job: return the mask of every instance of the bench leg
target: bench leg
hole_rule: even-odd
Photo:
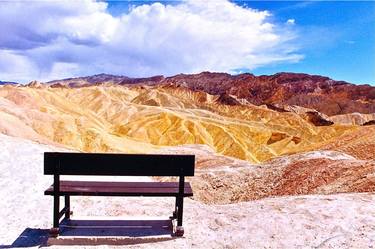
[[[70,219],[71,212],[70,209],[70,197],[71,196],[67,195],[65,197],[65,209],[66,207],[65,217],[66,219]]]
[[[58,236],[59,230],[59,206],[60,197],[58,195],[54,195],[54,199],[53,214],[53,227],[50,231],[51,236],[56,237]]]
[[[178,218],[177,217],[178,207],[178,199],[176,196],[175,203],[175,209],[171,218],[174,219]]]
[[[175,235],[179,237],[183,236],[184,232],[183,225],[182,227],[183,211],[183,197],[177,197],[177,223]]]

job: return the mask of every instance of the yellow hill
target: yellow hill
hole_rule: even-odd
[[[348,125],[336,125],[320,127],[315,126],[296,113],[279,112],[249,104],[225,105],[220,103],[219,97],[200,92],[194,92],[181,87],[130,87],[108,85],[78,88],[24,87],[0,86],[0,133],[23,137],[44,143],[55,143],[83,151],[94,152],[102,151],[107,152],[111,151],[141,153],[153,153],[165,146],[171,146],[187,144],[206,144],[218,153],[254,162],[261,162],[280,155],[312,150],[331,143],[336,138],[363,129],[363,127]]]

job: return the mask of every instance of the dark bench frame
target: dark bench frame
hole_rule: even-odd
[[[175,231],[175,236],[181,236],[185,233],[182,226],[183,210],[183,198],[193,195],[189,182],[185,182],[185,176],[194,176],[195,159],[195,155],[161,155],[139,154],[120,154],[98,153],[76,153],[54,152],[46,152],[44,155],[44,175],[54,175],[54,183],[45,191],[45,195],[51,195],[54,197],[53,212],[53,227],[50,231],[52,236],[58,236],[59,230],[60,220],[64,215],[66,219],[70,219],[71,212],[70,199],[70,195],[79,196],[85,195],[88,196],[168,196],[176,198],[175,205],[175,210],[171,218],[177,220],[177,225]],[[158,191],[150,191],[154,187],[148,190],[142,187],[142,191],[137,192],[136,184],[151,184],[146,182],[141,183],[123,182],[124,186],[133,186],[132,191],[127,191],[126,187],[118,188],[112,192],[107,189],[104,192],[99,189],[95,190],[79,190],[72,188],[67,190],[64,184],[64,181],[60,181],[60,175],[87,175],[92,176],[96,175],[117,176],[179,176],[179,182],[171,183],[160,182],[160,186],[165,188]],[[60,211],[60,196],[64,196],[65,202],[64,208]],[[88,182],[76,181],[65,181],[66,184],[82,184]],[[95,181],[90,183],[95,185]],[[100,182],[105,184],[110,182]],[[155,185],[155,182],[151,183]]]

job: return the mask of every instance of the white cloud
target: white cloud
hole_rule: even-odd
[[[286,23],[289,25],[294,25],[295,23],[295,19],[288,19]]]
[[[4,35],[0,36],[0,55],[7,54],[0,57],[0,79],[5,80],[35,79],[44,80],[79,75],[86,75],[104,72],[132,76],[148,76],[158,74],[194,73],[206,70],[231,72],[237,69],[251,69],[273,63],[298,61],[301,57],[296,51],[292,43],[295,36],[290,29],[269,21],[270,12],[241,7],[227,1],[187,1],[172,5],[156,3],[133,7],[129,12],[119,16],[112,16],[107,9],[107,2],[82,1],[50,2],[41,1],[26,3],[0,2],[0,29]]]

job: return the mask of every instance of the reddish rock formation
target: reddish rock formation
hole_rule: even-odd
[[[237,99],[232,96],[229,95],[225,93],[226,94],[221,94],[219,98],[218,99],[219,103],[221,103],[227,105],[239,105],[241,104]]]
[[[246,73],[238,75],[232,75],[225,73],[219,73],[204,72],[197,74],[180,74],[170,77],[157,76],[146,78],[131,78],[123,76],[113,76],[104,74],[86,77],[62,80],[50,82],[49,84],[62,84],[74,87],[84,86],[90,84],[110,83],[127,85],[131,84],[148,85],[162,84],[167,85],[183,86],[195,91],[202,91],[212,94],[222,96],[224,102],[228,102],[228,104],[235,104],[233,96],[239,99],[245,99],[252,104],[259,105],[265,104],[272,107],[287,105],[295,105],[314,109],[329,116],[356,112],[363,113],[375,113],[375,87],[368,85],[356,85],[341,81],[335,81],[327,77],[297,73],[279,73],[268,76],[264,75],[260,76],[255,76],[252,74]]]
[[[223,73],[215,73],[203,72],[203,73],[192,75],[179,75],[167,78],[163,82],[173,83],[177,85],[182,84],[193,90],[199,90],[207,92],[211,94],[230,94],[247,100],[251,103],[258,105],[264,104],[273,105],[296,105],[314,109],[328,115],[333,115],[356,112],[365,113],[375,113],[375,87],[368,85],[356,85],[341,81],[335,81],[325,77],[314,75],[291,73],[280,73],[269,76],[255,76],[251,74],[243,74],[234,76]]]

